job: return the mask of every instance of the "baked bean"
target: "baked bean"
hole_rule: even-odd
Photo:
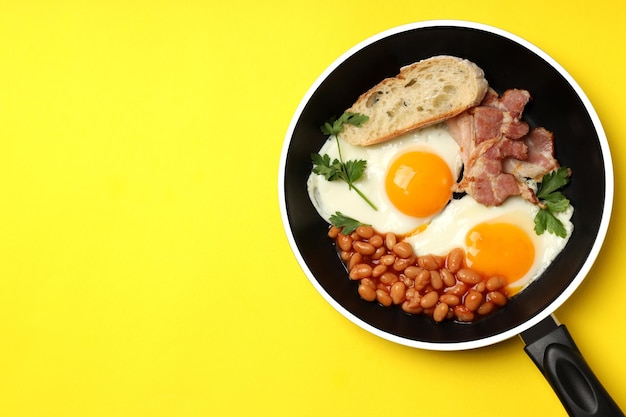
[[[421,297],[420,306],[425,309],[431,308],[435,306],[439,300],[439,296],[438,292],[434,291],[432,291],[427,293]]]
[[[498,291],[492,291],[487,294],[487,299],[495,304],[495,305],[502,306],[506,305],[508,300],[506,296],[500,292]]]
[[[372,276],[375,278],[379,277],[384,273],[387,271],[387,266],[382,264],[379,264],[375,266],[372,271]]]
[[[408,277],[410,278],[414,278],[417,276],[421,269],[417,266],[413,265],[410,265],[404,270],[404,274]]]
[[[400,274],[399,279],[401,281],[405,284],[407,288],[413,287],[414,285],[414,280],[410,278],[403,274]]]
[[[500,290],[502,288],[506,285],[506,279],[500,276],[492,276],[487,280],[486,285],[487,290],[492,291]]]
[[[341,232],[337,237],[337,238],[336,242],[340,249],[344,251],[348,251],[352,249],[352,238],[349,236],[345,235]]]
[[[366,239],[370,239],[374,234],[374,230],[371,226],[361,225],[356,228],[356,232],[361,238]]]
[[[382,246],[380,247],[378,247],[372,256],[371,256],[373,260],[379,260],[382,256],[386,254],[386,248]]]
[[[376,291],[372,288],[368,286],[361,283],[358,287],[358,293],[363,300],[370,301],[370,302],[376,300]]]
[[[423,314],[427,315],[432,316],[435,309],[435,307],[431,307],[423,310]]]
[[[434,289],[439,290],[443,288],[444,286],[441,276],[438,270],[431,270],[430,273],[430,278],[431,284]]]
[[[419,296],[419,294],[415,288],[411,287],[409,287],[408,289],[407,287],[406,296],[407,300],[412,300],[416,295]]]
[[[448,255],[446,261],[446,265],[448,270],[454,274],[455,274],[463,267],[465,256],[465,251],[461,248],[454,248]]]
[[[451,307],[454,307],[460,304],[460,299],[458,296],[451,294],[444,294],[440,296],[440,302],[444,303]]]
[[[354,252],[350,258],[348,265],[349,270],[350,270],[356,265],[363,262],[363,257],[360,253],[356,252],[355,254]]]
[[[391,233],[386,233],[385,238],[385,246],[386,246],[388,250],[392,250],[395,245],[397,242],[397,238],[395,234],[390,232]]]
[[[361,241],[354,241],[352,246],[355,251],[363,255],[371,255],[375,253],[376,249],[374,246],[367,242]]]
[[[440,273],[441,277],[446,287],[450,287],[455,285],[456,283],[456,279],[453,273],[446,268],[441,268]]]
[[[381,236],[377,234],[369,238],[368,242],[374,246],[374,247],[378,248],[382,247],[384,242],[382,236]]]
[[[436,259],[433,255],[424,255],[426,256],[422,256],[418,257],[418,265],[421,267],[425,269],[432,270],[439,269],[439,265]]]
[[[454,307],[454,313],[458,319],[458,320],[466,322],[469,322],[474,320],[475,316],[474,312],[470,311],[466,306],[462,305],[457,305],[459,306]]]
[[[420,269],[415,279],[416,281],[425,284],[431,283],[430,282],[431,275],[429,270],[424,269]]]
[[[483,299],[483,295],[479,292],[474,290],[470,290],[466,296],[464,302],[465,306],[472,312],[478,310],[478,309],[482,303]]]
[[[412,246],[408,243],[403,241],[397,243],[393,246],[392,250],[398,257],[403,258],[408,258],[413,254],[413,250]]]
[[[418,275],[415,279],[415,287],[417,290],[421,290],[425,288],[426,286],[430,284],[431,274],[430,276],[430,271],[425,269],[421,269]]]
[[[381,304],[384,306],[388,307],[392,305],[393,301],[390,295],[385,291],[381,289],[377,289],[379,290],[376,290],[376,300]]]
[[[468,268],[461,268],[457,273],[457,278],[461,281],[467,284],[474,285],[479,283],[482,279],[480,275],[474,271]]]
[[[341,228],[338,227],[333,225],[334,226],[331,226],[327,234],[329,238],[333,239],[337,238],[337,237],[341,231]]]
[[[369,277],[372,275],[372,267],[368,264],[364,263],[360,263],[360,264],[355,265],[350,271],[349,275],[351,279],[356,280]]]
[[[404,302],[406,298],[406,285],[402,281],[398,281],[391,286],[390,291],[390,295],[394,304],[400,304]]]
[[[395,255],[387,254],[385,255],[383,255],[380,259],[380,263],[384,265],[389,266],[393,265],[396,259]]]
[[[402,304],[407,303],[410,307],[414,307],[419,306],[421,300],[421,296],[415,294],[411,295],[409,294],[410,287],[405,294],[405,302]]]
[[[413,263],[414,261],[412,262],[411,258],[397,258],[393,265],[393,269],[399,272],[403,271]]]
[[[423,312],[423,309],[419,304],[415,305],[412,304],[408,301],[404,301],[401,307],[404,312],[411,314],[419,314]]]
[[[477,313],[480,315],[485,315],[489,314],[495,309],[495,305],[490,301],[484,302],[486,303],[481,304],[479,308],[477,309]]]
[[[433,318],[436,322],[440,322],[444,320],[447,316],[449,311],[449,306],[445,303],[443,302],[438,304],[435,308],[433,312]]]
[[[470,322],[481,316],[487,315],[509,302],[505,292],[506,281],[503,277],[493,276],[483,280],[480,274],[465,265],[465,251],[461,248],[455,248],[445,256],[428,254],[417,256],[408,242],[401,240],[395,233],[379,234],[370,226],[360,226],[349,235],[344,235],[341,228],[332,225],[328,231],[328,236],[334,240],[339,254],[349,271],[350,279],[359,280],[358,293],[362,299],[369,301],[377,301],[384,306],[396,305],[406,313],[431,315],[435,322],[441,322],[447,319]]]
[[[373,289],[375,290],[376,289],[376,285],[374,281],[370,278],[362,278],[364,279],[360,280],[360,285],[363,285],[368,286]]]
[[[398,277],[395,273],[391,272],[386,272],[381,275],[379,279],[382,284],[387,285],[391,285],[398,281]]]
[[[407,304],[410,308],[414,308],[418,307],[421,308],[421,299],[422,297],[418,295],[417,295],[412,298],[408,298],[408,296],[406,297],[407,299],[408,300],[404,301],[409,303]]]
[[[448,294],[454,295],[458,297],[460,297],[464,295],[467,291],[467,285],[461,282],[460,282],[449,288],[445,290],[445,293]]]

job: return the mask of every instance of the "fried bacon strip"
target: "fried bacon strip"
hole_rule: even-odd
[[[455,192],[466,192],[474,197],[478,202],[487,206],[496,206],[501,204],[510,196],[518,195],[535,204],[540,204],[534,192],[526,183],[527,178],[539,180],[546,174],[559,166],[554,156],[553,134],[544,128],[530,129],[528,124],[521,119],[524,108],[531,98],[527,90],[514,89],[506,90],[501,97],[491,88],[480,105],[472,108],[447,121],[448,130],[459,145],[464,167],[463,177],[455,187]]]

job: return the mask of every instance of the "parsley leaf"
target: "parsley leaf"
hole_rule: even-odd
[[[566,210],[570,203],[569,199],[564,198],[562,199],[557,201],[553,201],[545,200],[544,202],[546,206],[549,210],[550,212],[555,213],[562,212]]]
[[[353,184],[363,175],[367,162],[364,160],[350,160],[344,163],[335,158],[331,163],[329,155],[311,154],[311,159],[314,166],[313,173],[323,175],[327,181],[344,180],[348,185],[349,189],[353,190],[369,205],[375,210],[378,208]]]
[[[322,133],[329,135],[337,135],[344,131],[344,124],[349,124],[354,126],[359,127],[365,122],[369,119],[369,117],[360,113],[344,112],[338,119],[332,118],[321,126]]]
[[[564,186],[569,182],[570,170],[566,167],[561,167],[549,173],[544,176],[540,185],[539,185],[537,196],[540,200],[547,199],[547,197],[555,191]]]
[[[322,133],[336,137],[339,159],[331,160],[329,155],[311,154],[311,160],[313,164],[313,173],[322,175],[329,181],[342,180],[346,182],[350,190],[354,190],[362,199],[376,211],[377,207],[353,184],[361,178],[365,170],[367,163],[365,160],[349,160],[344,162],[342,157],[338,134],[342,132],[346,123],[352,125],[359,127],[369,119],[368,116],[356,113],[345,112],[337,119],[332,119],[321,126]]]
[[[560,237],[566,237],[567,233],[561,221],[548,209],[541,209],[537,214],[534,219],[535,225],[535,230],[538,235],[543,234],[546,230]]]
[[[539,236],[546,231],[560,237],[566,237],[567,233],[565,228],[560,220],[556,217],[555,213],[563,212],[568,208],[570,201],[558,190],[568,183],[571,172],[567,167],[560,167],[560,168],[545,175],[539,185],[538,190],[536,195],[544,207],[541,208],[535,217],[534,221],[535,225],[535,231]]]
[[[355,181],[359,179],[363,174],[367,164],[366,160],[350,160],[346,161],[343,167],[343,171],[345,174],[345,178],[342,178],[351,185]]]
[[[311,154],[311,160],[314,165],[313,172],[317,174],[322,175],[329,181],[333,181],[340,178],[341,169],[341,165],[337,159],[336,159],[331,163],[329,155]]]
[[[355,231],[358,227],[364,224],[353,218],[343,215],[341,212],[337,211],[329,219],[332,224],[338,227],[342,227],[341,233],[348,235]]]

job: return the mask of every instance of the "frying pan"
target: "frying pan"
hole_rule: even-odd
[[[537,47],[511,33],[486,25],[470,22],[441,20],[415,23],[394,28],[369,38],[347,51],[323,72],[306,94],[291,121],[282,150],[279,177],[279,197],[284,227],[293,252],[306,275],[316,289],[337,311],[360,327],[387,340],[416,348],[447,351],[479,348],[520,334],[526,345],[525,350],[550,383],[569,414],[575,416],[620,416],[624,415],[588,367],[565,326],[559,324],[552,314],[577,288],[590,270],[600,250],[608,227],[613,201],[613,167],[607,140],[597,114],[579,86],[559,64]],[[557,160],[572,169],[573,175],[564,192],[575,208],[573,216],[574,232],[565,248],[542,275],[497,312],[470,324],[448,321],[436,324],[427,316],[406,314],[400,308],[387,308],[361,299],[327,236],[328,224],[320,218],[308,197],[306,183],[311,170],[310,154],[318,152],[326,138],[318,127],[333,115],[339,115],[364,92],[384,78],[396,75],[400,67],[439,54],[459,56],[473,61],[483,69],[491,87],[500,93],[509,88],[527,89],[534,98],[524,110],[524,119],[531,127],[542,126],[554,132]]]

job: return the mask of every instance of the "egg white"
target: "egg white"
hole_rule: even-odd
[[[385,188],[385,180],[389,167],[398,156],[409,151],[426,151],[437,155],[444,160],[450,169],[454,180],[458,178],[462,165],[458,145],[443,125],[437,125],[415,131],[384,143],[365,147],[352,145],[339,138],[343,161],[366,159],[367,165],[364,174],[355,184],[373,203],[379,210],[374,210],[353,190],[343,181],[327,181],[323,176],[312,173],[308,179],[307,186],[310,199],[321,217],[328,221],[331,215],[338,211],[363,223],[372,225],[377,231],[404,234],[409,233],[431,220],[434,216],[420,218],[409,216],[396,209],[388,197]],[[320,150],[320,154],[328,154],[332,160],[339,157],[336,139],[331,135]]]
[[[508,198],[501,206],[488,207],[476,202],[471,196],[465,196],[461,199],[451,201],[445,209],[430,223],[426,229],[407,238],[417,254],[426,254],[445,255],[456,247],[461,247],[468,251],[465,241],[465,236],[471,228],[480,223],[495,221],[516,225],[526,233],[533,243],[535,248],[535,259],[529,271],[522,277],[508,286],[522,289],[532,282],[546,269],[565,246],[573,231],[573,226],[571,219],[574,208],[570,205],[566,211],[556,214],[566,229],[566,237],[562,238],[548,232],[538,236],[534,230],[534,219],[539,207],[517,196]]]

